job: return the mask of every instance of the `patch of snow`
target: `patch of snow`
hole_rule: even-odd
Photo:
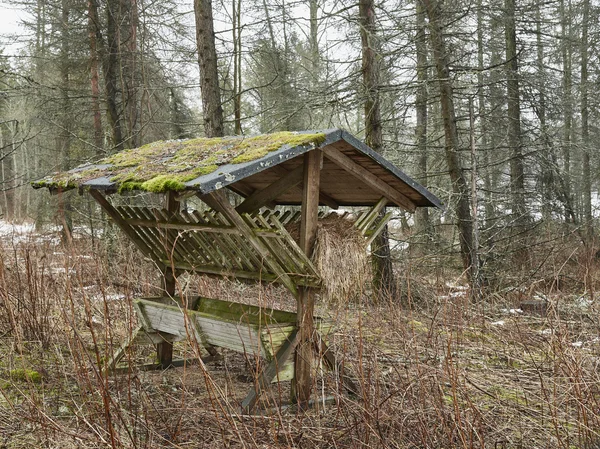
[[[513,308],[509,309],[504,309],[500,310],[504,313],[511,314],[521,314],[523,313],[522,309],[518,308],[516,309]]]
[[[505,322],[506,321],[500,320],[499,321],[493,322],[492,321],[491,325],[496,326],[504,326]]]
[[[540,334],[545,335],[551,335],[553,331],[551,330],[553,329],[545,329],[540,331]]]
[[[469,287],[461,285],[452,283],[450,282],[446,282],[445,285],[449,288],[455,290],[465,291],[469,289],[467,288]]]
[[[582,341],[577,341],[570,344],[574,347],[582,347],[583,343]]]
[[[584,296],[579,296],[575,301],[575,305],[581,308],[588,308],[592,305],[592,301],[588,298]]]

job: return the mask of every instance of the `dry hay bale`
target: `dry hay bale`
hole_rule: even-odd
[[[333,213],[319,221],[317,237],[313,254],[312,260],[323,281],[322,298],[328,301],[346,301],[357,295],[362,293],[369,271],[369,259],[365,243],[365,239],[348,218]],[[288,230],[293,237],[299,236],[299,225],[295,223],[290,225]]]

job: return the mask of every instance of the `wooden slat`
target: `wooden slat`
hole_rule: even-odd
[[[363,235],[366,231],[373,223],[377,218],[379,214],[384,208],[388,202],[388,200],[386,197],[382,197],[375,206],[373,206],[366,216],[359,222],[355,223],[355,226],[360,230]]]
[[[249,255],[245,254],[244,250],[249,246],[241,243],[241,237],[230,235],[219,235],[219,245],[223,246],[230,255],[236,260],[239,269],[252,271],[255,266],[250,261]],[[205,216],[211,223],[219,223],[217,216],[219,214],[215,213],[206,213]]]
[[[128,223],[122,217],[107,200],[102,193],[92,188],[89,193],[119,227],[134,243],[144,255],[156,261],[156,256],[148,245],[142,240]]]
[[[270,203],[283,193],[289,190],[301,182],[303,177],[303,167],[298,167],[261,190],[254,193],[250,196],[238,206],[235,209],[240,213],[248,213],[259,209],[268,203]]]
[[[239,214],[235,210],[221,191],[216,191],[207,195],[209,199],[219,209],[215,209],[220,212],[237,227],[241,230],[244,235],[264,260],[266,265],[278,276],[280,282],[286,286],[295,297],[299,293],[295,284],[289,276],[276,261],[273,256]]]
[[[371,244],[376,237],[381,233],[386,225],[392,217],[393,213],[392,212],[388,212],[377,224],[375,228],[371,231],[366,243],[367,246]]]
[[[176,263],[174,268],[178,270],[189,271],[223,277],[236,277],[242,279],[249,279],[264,282],[274,282],[281,283],[281,276],[276,274],[268,273],[264,271],[251,272],[238,270],[227,270],[220,266],[193,265],[182,263]],[[285,274],[295,286],[320,287],[321,281],[309,276],[289,274]],[[162,261],[164,263],[169,261]]]
[[[239,234],[239,231],[235,228],[230,226],[226,227],[211,225],[191,223],[182,221],[147,220],[141,219],[134,219],[130,220],[130,225],[163,229],[190,230],[213,233],[232,234]]]
[[[156,244],[152,235],[148,235],[144,231],[132,226],[131,228],[138,236],[138,237],[144,241],[156,256],[157,260],[164,260],[165,256],[161,246]],[[130,222],[131,216],[126,206],[122,206],[118,207],[115,207],[115,209],[123,218],[128,223]]]
[[[318,271],[306,254],[301,249],[296,241],[291,236],[280,221],[276,217],[271,214],[267,214],[267,220],[279,230],[283,239],[289,248],[291,254],[300,261],[299,267],[301,267],[300,273],[304,273],[315,276],[316,278],[320,278]]]
[[[280,239],[261,239],[265,246],[275,258],[278,264],[288,273],[298,273],[298,268],[289,254],[281,243]],[[254,217],[247,214],[243,214],[244,219],[251,227],[255,227],[259,223],[264,226],[269,226],[260,214],[256,214]]]
[[[360,165],[355,162],[349,157],[337,149],[331,146],[326,148],[324,153],[326,157],[337,164],[344,169],[358,178],[364,183],[381,195],[384,196],[398,205],[403,207],[409,211],[414,212],[416,205],[404,195],[393,188],[388,184],[382,181],[375,175]]]

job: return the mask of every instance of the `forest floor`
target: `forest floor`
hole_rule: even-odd
[[[360,395],[346,396],[332,374],[317,368],[316,406],[304,414],[278,404],[287,403],[289,382],[274,386],[261,404],[265,413],[242,414],[238,403],[253,386],[257,361],[242,354],[224,351],[222,360],[161,371],[132,370],[107,376],[98,368],[126,338],[136,324],[131,299],[157,293],[158,271],[117,236],[105,235],[102,242],[77,233],[71,245],[63,245],[57,231],[38,233],[31,227],[13,227],[3,224],[0,269],[0,448],[54,447],[193,448],[227,447],[260,448],[291,447],[349,448],[543,448],[588,449],[600,447],[600,346],[599,305],[593,294],[600,277],[599,264],[566,238],[536,249],[534,269],[507,268],[503,282],[473,304],[458,272],[443,267],[448,265],[440,256],[406,257],[397,266],[403,301],[378,305],[369,300],[367,292],[352,301],[319,305],[319,314],[335,321],[336,326],[327,340],[360,386]],[[193,277],[186,280],[186,291],[208,296],[248,301],[271,307],[293,310],[295,305],[282,289],[266,286],[260,288]],[[518,304],[527,299],[544,299],[549,310],[540,316],[520,310]],[[139,346],[128,353],[128,359],[136,364],[153,361],[153,347]],[[177,355],[185,356],[193,352],[187,343],[176,346]]]

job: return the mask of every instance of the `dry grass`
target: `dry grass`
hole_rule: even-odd
[[[358,301],[341,300],[321,307],[336,317],[338,328],[329,342],[362,388],[358,398],[342,394],[332,375],[325,373],[315,388],[315,396],[324,391],[335,398],[335,404],[317,407],[302,415],[291,409],[276,409],[268,416],[242,416],[238,403],[252,385],[255,366],[241,354],[226,353],[221,362],[176,369],[105,376],[97,368],[130,332],[135,319],[130,303],[134,296],[156,294],[157,272],[150,264],[142,264],[127,242],[117,242],[112,254],[80,237],[68,250],[56,241],[37,238],[3,243],[0,271],[0,446],[8,448],[41,447],[197,448],[228,447],[253,448],[304,447],[327,448],[596,448],[600,430],[599,311],[592,294],[600,278],[596,261],[581,252],[573,252],[573,241],[553,241],[551,247],[538,247],[533,259],[546,261],[512,287],[506,283],[480,304],[470,305],[465,292],[453,277],[424,280],[399,265],[408,285],[419,285],[420,307],[371,303],[361,296]],[[190,278],[186,284],[189,291],[283,308],[293,308],[293,303],[282,289]],[[520,300],[537,296],[546,296],[550,305],[547,318],[511,313]],[[288,395],[285,385],[273,388],[267,399],[272,406]],[[151,359],[153,350],[141,346],[130,353],[132,361]],[[177,352],[194,355],[197,348],[181,344]]]
[[[365,239],[354,226],[352,221],[345,217],[330,213],[326,218],[319,221],[317,238],[312,256],[312,260],[322,279],[323,285],[321,296],[325,302],[330,303],[346,302],[355,299],[362,294],[366,282],[370,281],[370,273],[369,258],[365,244]],[[287,228],[291,235],[298,241],[299,229],[299,223],[293,223]]]

